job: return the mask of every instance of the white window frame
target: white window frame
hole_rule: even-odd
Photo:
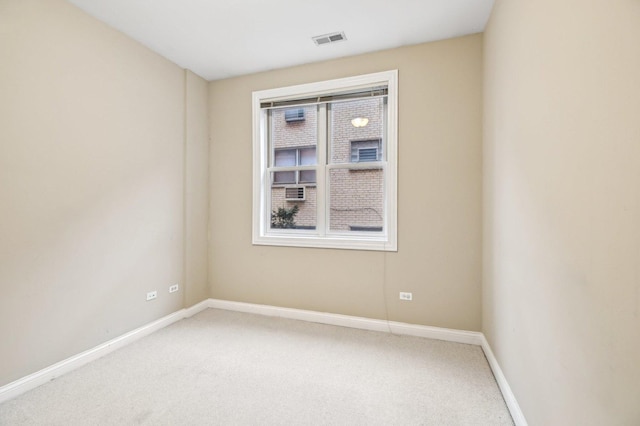
[[[326,81],[258,91],[253,92],[252,100],[253,120],[253,224],[252,240],[254,245],[265,245],[387,251],[397,251],[397,178],[398,70],[382,72]],[[378,86],[385,85],[388,89],[385,134],[385,156],[378,167],[383,168],[385,172],[385,212],[382,232],[338,232],[326,230],[325,221],[328,217],[328,206],[326,200],[326,190],[329,184],[329,175],[330,165],[327,165],[326,156],[318,142],[318,164],[316,176],[318,213],[316,230],[270,229],[270,214],[268,202],[268,193],[272,186],[268,170],[268,155],[267,114],[260,106],[264,102],[301,98]],[[319,116],[318,125],[321,132],[326,130],[326,120]],[[373,163],[362,163],[363,167],[369,166]]]

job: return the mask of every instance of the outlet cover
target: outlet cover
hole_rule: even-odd
[[[146,300],[149,301],[157,298],[157,291],[152,291],[147,293]]]
[[[412,293],[410,292],[400,292],[399,295],[400,300],[411,301],[412,299]]]

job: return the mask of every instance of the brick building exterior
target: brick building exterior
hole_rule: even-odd
[[[375,167],[377,161],[383,160],[383,101],[380,97],[362,100],[331,103],[328,161],[332,164],[367,163],[371,162],[372,168],[359,169],[351,168],[329,168],[329,199],[330,211],[329,226],[332,231],[381,231],[384,220],[384,170]],[[298,112],[298,108],[291,110],[281,109],[272,111],[272,124],[271,135],[274,151],[274,164],[284,166],[317,164],[310,157],[314,157],[317,144],[317,106],[302,107],[303,112]],[[271,195],[272,211],[279,207],[290,208],[297,204],[300,209],[295,219],[297,228],[314,228],[316,224],[316,188],[314,172],[276,172],[272,178],[273,183]],[[305,187],[305,201],[285,201],[286,187]],[[353,127],[351,120],[357,117],[365,117],[370,120],[365,127]]]

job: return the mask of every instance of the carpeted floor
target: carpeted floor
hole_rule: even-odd
[[[191,318],[176,323],[87,365],[12,400],[0,405],[0,425],[360,425],[513,425],[512,421],[481,348],[476,346],[226,311],[208,309]]]

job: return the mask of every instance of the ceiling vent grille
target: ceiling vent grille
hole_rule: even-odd
[[[338,32],[312,37],[312,39],[317,46],[325,45],[333,43],[347,40],[344,32]]]

